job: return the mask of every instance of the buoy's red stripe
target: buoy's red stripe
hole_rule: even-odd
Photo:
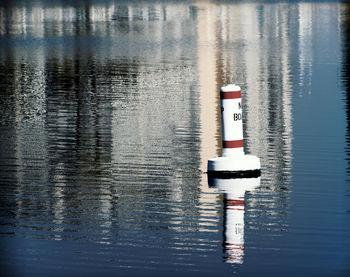
[[[236,99],[241,98],[241,91],[220,91],[220,95],[221,99]]]
[[[227,199],[226,202],[227,205],[230,206],[244,206],[245,204],[244,200],[231,199]]]
[[[237,140],[227,141],[223,141],[223,148],[238,148],[243,147],[243,139],[241,140]]]
[[[237,248],[241,248],[243,251],[244,247],[244,244],[232,243],[227,242],[226,241],[225,246],[227,245],[228,246],[236,246]]]

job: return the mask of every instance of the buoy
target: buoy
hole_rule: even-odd
[[[208,160],[208,175],[215,177],[228,178],[237,178],[256,177],[260,176],[260,161],[258,157],[251,155],[246,155],[244,151],[243,134],[242,113],[241,88],[233,84],[230,84],[220,89],[221,116],[222,128],[222,155]]]

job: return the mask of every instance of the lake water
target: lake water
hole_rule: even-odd
[[[337,2],[213,1],[24,1],[0,1],[0,264],[3,276],[248,276],[350,276],[350,4]],[[261,158],[262,177],[243,180],[208,180],[206,172],[207,160],[221,153],[221,138],[219,88],[233,82],[242,88],[244,116],[245,151]]]

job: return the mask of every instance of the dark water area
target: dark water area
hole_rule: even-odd
[[[0,268],[3,276],[212,276],[350,276],[350,4],[341,2],[235,1],[80,1],[0,1]],[[261,178],[208,181],[206,169],[208,159],[221,153],[221,138],[219,88],[233,82],[242,88],[245,151],[261,158]]]

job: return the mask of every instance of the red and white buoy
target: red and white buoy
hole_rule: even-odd
[[[214,158],[208,160],[208,174],[218,176],[226,175],[230,177],[255,177],[260,176],[260,160],[256,156],[250,155],[246,155],[244,152],[243,133],[241,91],[240,87],[233,84],[220,88],[220,93],[222,128],[222,143],[223,147],[221,156]]]

